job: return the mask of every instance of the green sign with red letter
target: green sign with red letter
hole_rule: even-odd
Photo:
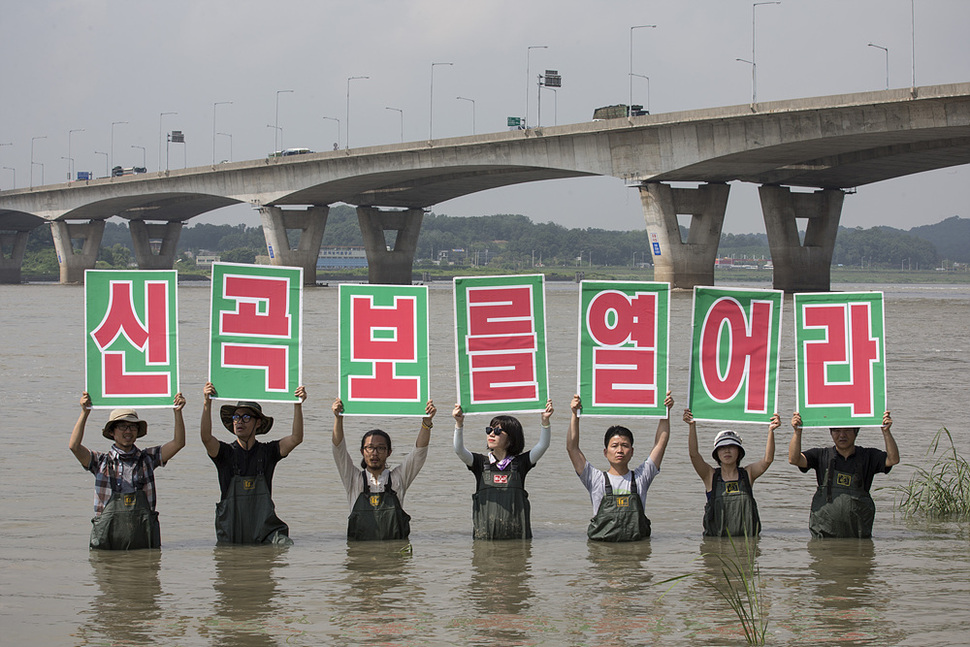
[[[796,355],[796,377],[797,405],[804,427],[837,427],[880,426],[887,406],[884,309],[882,292],[862,292],[858,293],[815,293],[794,295]]]

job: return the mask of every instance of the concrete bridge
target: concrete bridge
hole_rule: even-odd
[[[830,264],[846,189],[914,173],[970,163],[970,82],[680,112],[233,163],[0,192],[0,282],[19,282],[27,232],[45,222],[50,223],[63,283],[80,282],[96,260],[106,218],[117,216],[128,219],[137,261],[141,268],[172,268],[180,227],[194,216],[235,203],[249,203],[260,210],[269,256],[275,264],[302,266],[311,284],[330,205],[339,202],[356,205],[367,253],[371,283],[408,283],[424,210],[446,200],[496,187],[551,179],[590,176],[612,176],[639,190],[652,247],[656,279],[682,288],[713,284],[713,271],[731,180],[758,183],[774,268],[774,287],[790,291],[829,290]],[[692,215],[687,241],[681,241],[677,215]],[[286,231],[300,230],[299,244],[291,248]],[[807,221],[804,243],[799,240],[797,218]],[[385,231],[397,232],[392,249],[385,244]],[[690,188],[673,187],[682,181],[697,186]]]

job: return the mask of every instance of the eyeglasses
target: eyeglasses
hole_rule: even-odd
[[[114,428],[121,431],[137,431],[138,427],[137,423],[125,422],[121,422],[119,423],[115,423]]]
[[[241,421],[245,423],[253,420],[255,416],[248,414],[244,414],[240,415],[236,414],[232,416],[232,422],[237,422]]]
[[[362,448],[363,452],[380,454],[387,453],[388,449],[386,446],[372,446],[366,445]]]
[[[486,435],[493,436],[491,435],[497,436],[501,435],[505,431],[500,427],[486,427],[485,430]]]

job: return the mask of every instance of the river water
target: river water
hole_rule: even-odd
[[[215,471],[197,436],[206,370],[208,286],[181,285],[179,297],[182,390],[186,395],[187,447],[157,474],[163,550],[97,554],[87,549],[94,482],[66,448],[83,386],[82,288],[54,285],[0,286],[0,328],[5,339],[0,358],[3,451],[0,455],[0,645],[78,645],[634,645],[744,645],[740,622],[713,589],[731,546],[701,539],[702,486],[687,458],[687,428],[679,419],[686,397],[691,294],[672,295],[671,378],[675,404],[671,444],[647,499],[654,537],[636,545],[603,546],[586,542],[585,529],[592,512],[587,494],[572,470],[564,448],[569,399],[575,388],[577,284],[547,284],[549,367],[554,404],[553,446],[528,477],[535,538],[530,542],[473,542],[470,536],[473,478],[452,452],[450,409],[455,397],[452,286],[442,282],[431,287],[433,395],[440,409],[427,463],[404,502],[412,518],[411,552],[399,544],[348,545],[345,538],[347,503],[330,453],[331,403],[336,394],[336,288],[313,288],[305,294],[304,362],[306,439],[276,470],[274,500],[296,543],[288,549],[214,546],[213,511],[219,494]],[[877,514],[873,541],[811,541],[806,522],[815,479],[786,464],[794,383],[790,297],[785,309],[780,431],[775,462],[755,486],[764,528],[754,549],[770,644],[965,645],[970,631],[970,525],[912,523],[893,513],[890,489],[874,491]],[[970,389],[970,286],[879,286],[886,294],[889,395],[903,464],[876,478],[875,487],[905,484],[941,425],[954,431],[960,453],[970,455],[964,409]],[[347,418],[350,444],[365,430],[378,425],[392,434],[398,459],[414,441],[417,420]],[[170,439],[172,414],[165,410],[143,410],[151,428],[141,447]],[[605,466],[598,443],[607,420],[584,419],[582,449],[599,466]],[[108,413],[98,409],[90,418],[84,444],[103,451],[108,445],[98,432]],[[626,420],[637,434],[640,460],[649,450],[657,423]],[[741,426],[750,457],[761,455],[765,426]],[[474,450],[487,419],[469,416],[465,441]],[[277,416],[276,431],[289,428],[291,406],[267,405],[267,414]],[[538,414],[524,415],[528,448],[538,435]],[[702,445],[708,447],[719,426],[698,424]],[[805,447],[827,442],[828,433],[806,430]],[[882,445],[879,431],[864,428],[859,443]],[[839,290],[872,289],[839,284]]]

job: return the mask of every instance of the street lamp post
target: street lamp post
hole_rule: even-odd
[[[763,2],[756,2],[752,4],[752,57],[750,62],[752,67],[752,105],[757,104],[756,95],[756,79],[757,75],[756,58],[756,38],[755,40],[756,26],[755,19],[757,6],[766,5],[780,5],[781,1],[767,1]]]
[[[69,159],[68,181],[70,181],[75,177],[74,172],[74,161],[72,155],[72,147],[71,142],[73,133],[78,132],[83,132],[85,129],[70,129],[68,137],[68,154],[67,158]]]
[[[645,105],[645,109],[646,113],[650,114],[650,78],[649,76],[633,73],[630,77],[636,77],[644,79],[647,81],[647,96]]]
[[[120,121],[116,122],[112,122],[111,128],[110,153],[110,158],[111,166],[114,166],[113,162],[114,144],[113,146],[114,138],[114,128],[116,125],[127,124],[129,123],[126,121]]]
[[[429,141],[433,139],[433,104],[434,70],[435,66],[442,65],[453,66],[453,62],[432,62],[431,67],[430,87],[429,118]]]
[[[31,141],[30,172],[30,188],[34,187],[33,186],[33,166],[35,165],[34,158],[34,143],[36,140],[45,139],[48,137],[46,136],[38,136],[36,137],[32,137]]]
[[[12,167],[9,167],[5,166],[1,168],[4,170],[8,170],[12,171],[13,175],[13,184],[12,188],[16,190],[16,169]]]
[[[347,78],[346,110],[345,121],[345,128],[346,144],[345,148],[349,150],[350,114],[350,97],[351,81],[356,80],[364,80],[369,79],[369,76],[353,76]]]
[[[109,158],[108,153],[105,152],[95,151],[95,154],[101,155],[105,155],[106,173],[105,177],[110,177],[109,164]]]
[[[385,107],[386,110],[395,111],[400,114],[400,134],[401,142],[404,143],[404,116],[403,109],[398,108],[394,107]]]
[[[70,157],[61,156],[60,159],[68,161],[68,180],[70,183],[72,172],[73,164],[74,160]]]
[[[146,149],[144,146],[136,145],[131,145],[131,148],[140,149],[142,150],[143,154],[143,162],[142,167],[144,168],[146,165]]]
[[[278,152],[282,150],[282,131],[279,125],[279,95],[282,93],[293,93],[295,90],[278,90],[276,93],[276,108],[274,136],[278,136],[278,140],[274,138],[274,150]]]
[[[630,93],[627,114],[628,117],[632,115],[633,95],[633,63],[634,59],[633,52],[633,33],[635,29],[650,28],[656,28],[657,25],[650,24],[652,25],[636,25],[630,27],[630,77],[629,84],[630,86],[629,91]]]
[[[230,148],[230,152],[228,160],[230,162],[232,162],[233,155],[232,150],[232,135],[228,133],[217,133],[218,135],[228,137],[229,139]]]
[[[886,82],[886,89],[888,90],[890,87],[889,62],[889,52],[888,48],[872,43],[868,43],[868,47],[876,48],[884,51],[885,53]]]
[[[476,131],[476,112],[475,101],[472,99],[459,96],[455,98],[458,100],[462,100],[470,102],[472,106],[473,126],[473,135],[477,134]]]
[[[339,147],[339,141],[341,137],[341,133],[340,122],[339,118],[332,117],[328,116],[321,117],[326,120],[331,120],[337,122],[337,137],[336,141],[333,147],[336,151]]]
[[[157,168],[160,173],[161,169],[161,152],[162,136],[163,132],[162,127],[162,120],[164,116],[169,115],[177,115],[177,112],[161,112],[159,118],[159,126],[158,149],[158,155]]]
[[[548,49],[548,46],[527,46],[527,74],[526,95],[526,99],[524,119],[524,128],[528,130],[529,102],[529,93],[531,86],[531,71],[530,62],[531,50],[536,49]]]
[[[213,123],[212,150],[212,164],[215,164],[216,156],[216,136],[217,132],[216,125],[216,107],[219,105],[231,105],[233,101],[224,101],[222,102],[217,102],[213,103]]]

